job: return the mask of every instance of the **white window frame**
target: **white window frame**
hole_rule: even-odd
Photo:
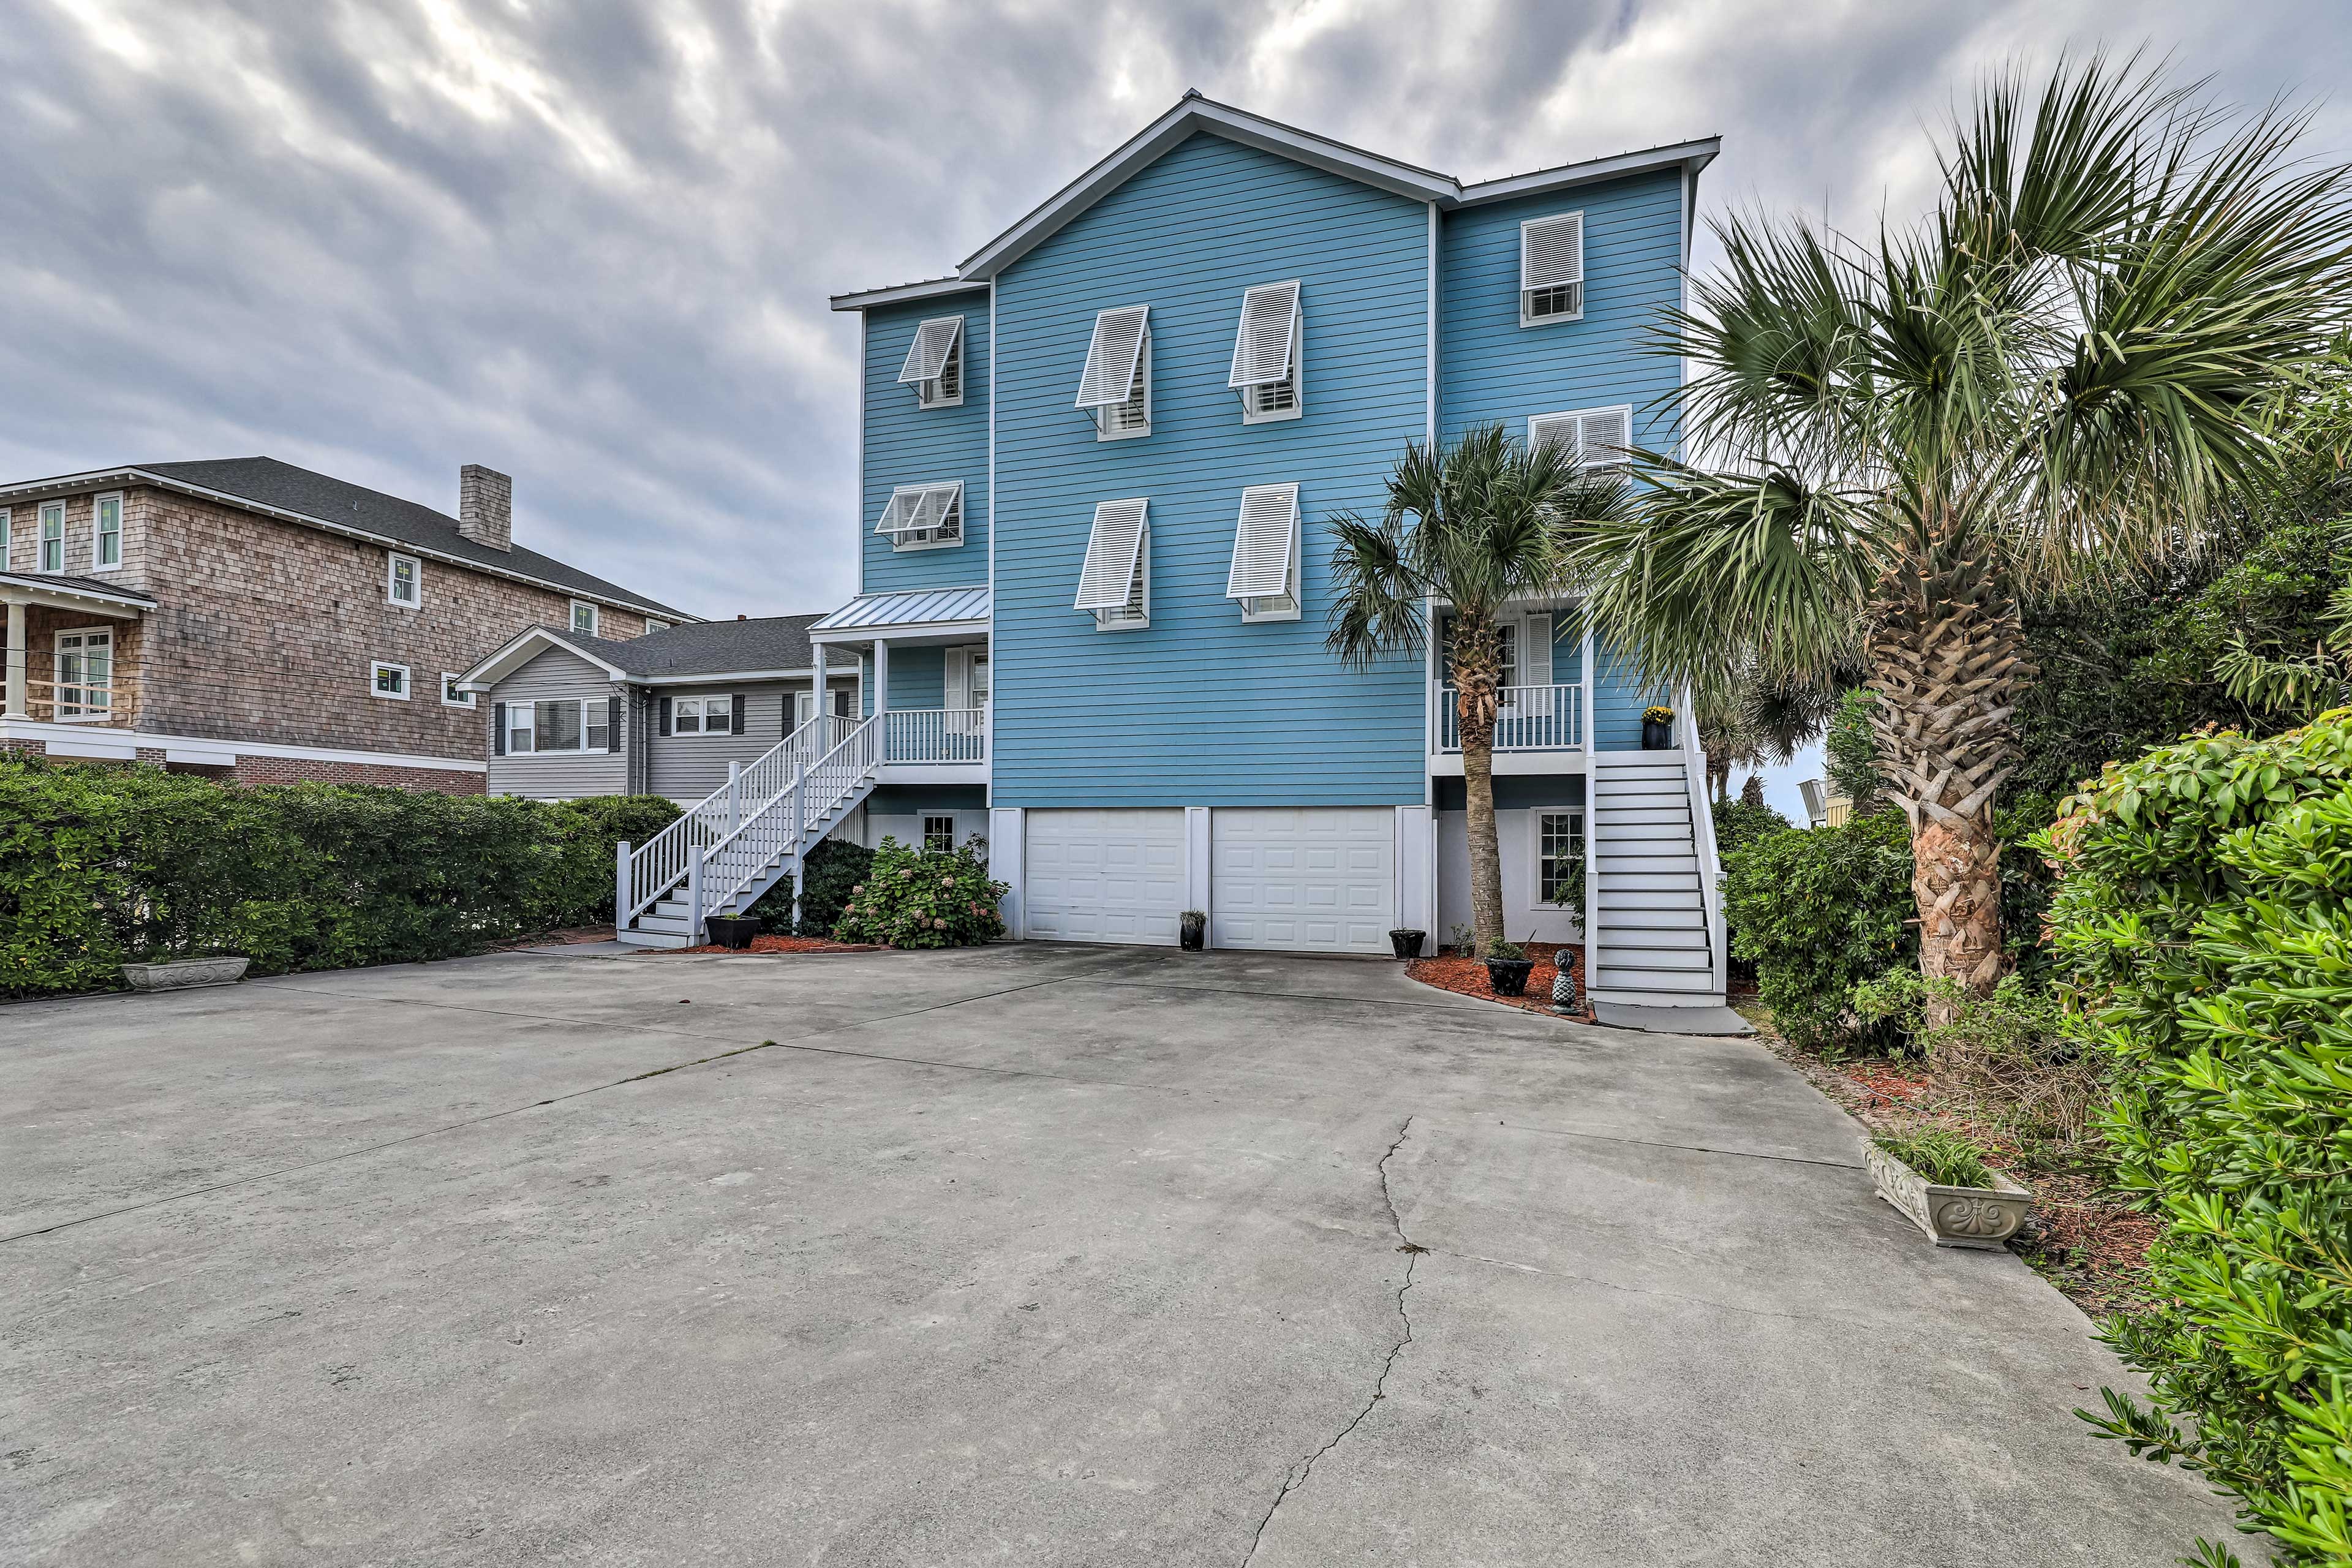
[[[713,736],[732,737],[741,734],[741,716],[734,701],[734,692],[706,692],[692,695],[671,697],[671,737],[690,736],[698,740]],[[709,703],[726,703],[731,722],[727,730],[713,731],[706,728]],[[695,706],[695,728],[691,731],[681,730],[678,723],[685,715],[683,710],[688,702]]]
[[[1244,491],[1241,512],[1237,521],[1226,596],[1238,604],[1244,624],[1298,621],[1303,616],[1302,545],[1303,523],[1297,483],[1249,486]],[[1243,552],[1244,534],[1254,500],[1273,492],[1286,492],[1288,506],[1286,567],[1282,592],[1272,594],[1252,593],[1247,590],[1261,585],[1248,581]]]
[[[1089,342],[1075,406],[1093,419],[1098,442],[1148,437],[1152,428],[1152,335],[1148,305],[1113,307],[1097,312]],[[1127,378],[1128,395],[1115,398],[1089,395],[1087,386],[1097,364],[1097,350],[1104,350],[1104,328],[1112,318],[1139,312],[1139,330],[1133,365]],[[1124,425],[1129,408],[1139,412],[1139,424]]]
[[[670,623],[655,617],[648,616],[644,619],[644,635],[650,635],[656,632],[670,629]]]
[[[457,672],[442,671],[441,676],[441,701],[443,706],[465,709],[477,709],[478,705],[478,693],[471,691],[453,691],[453,686],[460,678]]]
[[[573,597],[570,603],[570,617],[567,623],[570,629],[576,634],[596,637],[600,635],[600,607],[593,602]],[[588,612],[588,624],[584,628],[579,625],[580,614],[583,608]]]
[[[942,813],[925,813],[920,816],[923,853],[951,853],[955,846],[955,820],[952,815]],[[947,843],[940,849],[933,850],[930,841],[933,823],[946,823],[944,836]]]
[[[536,700],[522,700],[505,703],[504,754],[509,756],[529,756],[536,754]],[[516,745],[517,726],[519,719],[523,744]]]
[[[123,491],[96,493],[92,499],[92,574],[118,572],[122,567],[123,532],[125,498]],[[106,504],[110,501],[113,505],[115,527],[110,536],[102,528],[102,520]],[[110,562],[105,559],[104,544],[110,537],[113,545],[113,558]]]
[[[406,701],[411,700],[413,693],[413,677],[410,666],[380,660],[371,661],[368,683],[369,694],[379,699]],[[383,690],[379,684],[382,674],[387,671],[398,672],[400,689],[397,692]]]
[[[112,703],[117,642],[116,628],[110,625],[59,627],[53,632],[50,676],[54,683],[50,689],[52,721],[61,722],[102,722],[116,717]],[[67,685],[63,663],[68,652],[61,646],[62,638],[105,637],[108,658],[105,681],[90,682],[85,678]],[[59,693],[65,689],[88,690],[102,689],[100,705],[77,703],[69,713]],[[86,658],[88,650],[86,646],[77,650]]]
[[[608,754],[608,746],[589,746],[592,710],[602,723],[610,714],[607,699],[597,698],[524,700],[507,703],[507,737],[506,754],[533,756],[579,756]],[[541,747],[537,736],[537,710],[541,707],[575,707],[579,711],[578,743],[572,747]],[[524,718],[522,732],[530,743],[519,748],[514,742],[518,715]]]
[[[1092,613],[1097,632],[1126,631],[1149,628],[1150,610],[1150,530],[1148,498],[1125,498],[1098,503],[1081,570],[1081,581],[1073,609]],[[1116,605],[1100,602],[1100,594],[1087,587],[1087,566],[1092,564],[1106,525],[1118,522],[1118,514],[1106,515],[1106,508],[1131,506],[1140,508],[1133,563],[1128,569],[1126,595]]]
[[[63,574],[66,563],[66,502],[58,501],[40,503],[37,509],[36,534],[37,571],[44,574]],[[49,530],[53,519],[56,526],[54,534]],[[52,562],[52,545],[54,545],[54,565]]]
[[[1517,297],[1519,326],[1523,329],[1548,326],[1582,321],[1585,313],[1588,275],[1585,264],[1586,215],[1581,208],[1524,220],[1520,226],[1520,287]],[[1577,222],[1576,278],[1538,287],[1529,287],[1528,265],[1528,230],[1558,223],[1572,218]],[[1563,288],[1575,289],[1574,310],[1534,315],[1530,309],[1535,295]]]
[[[1628,445],[1633,440],[1632,405],[1621,404],[1535,415],[1528,418],[1527,442],[1531,452],[1538,446],[1539,433],[1544,426],[1561,421],[1575,420],[1579,468],[1586,470],[1607,468],[1622,468],[1630,460],[1622,451],[1608,457],[1590,458],[1585,434],[1585,422],[1596,418],[1612,417],[1622,419]]]
[[[12,570],[13,536],[12,531],[13,518],[12,509],[0,506],[0,572]]]
[[[386,563],[385,595],[387,603],[398,607],[414,610],[421,608],[422,594],[422,563],[418,557],[396,552],[387,552]],[[404,563],[410,569],[409,582],[413,595],[405,600],[398,596],[399,569]]]
[[[965,399],[965,359],[963,350],[966,317],[961,316],[931,318],[920,321],[898,379],[903,384],[913,384],[917,389],[919,409],[927,410],[961,406]],[[951,335],[936,375],[922,377],[921,352],[927,336],[937,326],[949,326]],[[952,395],[941,395],[938,387],[947,377],[951,365],[957,388]]]
[[[1229,374],[1229,386],[1239,395],[1244,426],[1286,422],[1304,416],[1304,341],[1303,286],[1297,279],[1281,284],[1255,286],[1244,291],[1241,321],[1237,325],[1234,364]],[[1271,289],[1286,289],[1290,291],[1291,320],[1286,375],[1269,383],[1244,383],[1242,361],[1251,297]],[[1291,390],[1287,407],[1265,408],[1264,400],[1272,389],[1286,384]]]
[[[965,542],[963,481],[958,480],[896,487],[874,531],[890,540],[894,552],[960,547]],[[926,508],[937,502],[936,521],[921,523]]]
[[[1529,812],[1530,879],[1528,884],[1529,910],[1543,912],[1573,910],[1580,920],[1583,913],[1582,905],[1548,901],[1543,898],[1546,825],[1549,818],[1564,817],[1570,819],[1572,843],[1580,853],[1590,856],[1586,807],[1533,807]],[[1586,868],[1588,881],[1591,874],[1589,858]]]

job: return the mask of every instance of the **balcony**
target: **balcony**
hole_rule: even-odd
[[[1583,686],[1578,684],[1502,687],[1498,693],[1498,714],[1493,745],[1497,773],[1536,773],[1581,771],[1586,742]],[[1432,773],[1459,776],[1462,769],[1456,691],[1450,686],[1436,687],[1430,754]]]
[[[986,705],[972,708],[892,709],[882,713],[881,742],[882,778],[887,782],[955,783],[985,783],[988,778],[990,710]]]

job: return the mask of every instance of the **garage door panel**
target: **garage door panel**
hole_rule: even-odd
[[[1024,814],[1024,935],[1040,939],[1173,945],[1183,900],[1184,828],[1181,810],[1096,810],[1034,809]]]
[[[1213,942],[1219,947],[1290,951],[1387,952],[1386,931],[1392,925],[1394,811],[1390,808],[1220,808],[1213,813]]]

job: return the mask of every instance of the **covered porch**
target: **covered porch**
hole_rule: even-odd
[[[829,659],[861,658],[866,667],[866,713],[879,719],[877,740],[881,781],[887,784],[984,784],[988,782],[992,708],[990,590],[984,586],[861,595],[814,624],[809,634],[820,681]]]
[[[142,618],[156,604],[146,595],[101,581],[59,575],[0,572],[0,606],[5,606],[5,686],[0,686],[0,740],[43,742],[45,750],[62,755],[132,756],[134,749],[102,733],[137,722],[137,633]]]

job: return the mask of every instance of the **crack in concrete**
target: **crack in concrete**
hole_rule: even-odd
[[[1412,1323],[1404,1299],[1413,1285],[1419,1258],[1430,1250],[1411,1241],[1403,1227],[1388,1174],[1388,1164],[1409,1136],[1414,1117],[1409,1116],[1377,1166],[1382,1194],[1399,1243],[1397,1250],[1408,1256],[1404,1278],[1396,1293],[1396,1308],[1404,1333],[1388,1349],[1369,1400],[1335,1435],[1290,1472],[1258,1525],[1243,1568],[1255,1560],[1266,1532],[1284,1502],[1308,1479],[1317,1463],[1349,1436],[1370,1415],[1385,1396],[1386,1383],[1402,1352],[1413,1342]]]

